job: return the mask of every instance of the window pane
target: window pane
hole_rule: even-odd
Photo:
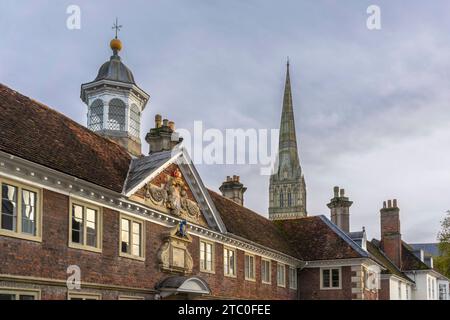
[[[84,228],[83,207],[74,204],[72,207],[72,242],[82,244],[84,243]]]
[[[204,242],[200,242],[200,264],[202,269],[206,269],[205,262],[205,244]]]
[[[27,233],[32,235],[36,235],[36,213],[37,193],[26,190],[22,190],[22,232]]]
[[[224,249],[224,272],[225,274],[229,274],[229,270],[228,265],[229,261],[228,260],[228,250],[226,249]]]
[[[15,294],[1,294],[0,292],[0,300],[16,300],[16,298]]]
[[[132,244],[133,242],[132,254],[136,256],[141,256],[141,224],[139,223],[133,222],[133,235]]]
[[[20,295],[19,298],[19,300],[35,300],[35,296],[31,295]]]
[[[126,106],[124,102],[122,100],[118,99],[112,99],[109,104],[108,127],[109,130],[125,131]]]
[[[97,247],[97,211],[92,209],[87,208],[86,211],[86,223],[87,241],[86,245],[93,247]]]
[[[333,269],[332,272],[332,287],[339,287],[339,269]]]
[[[100,99],[96,99],[91,106],[90,113],[89,129],[93,131],[98,131],[103,129],[103,110],[104,108],[103,103]]]
[[[264,260],[262,262],[262,280],[265,282],[270,282],[270,277],[269,272],[270,274],[269,267],[269,262]]]
[[[122,219],[121,226],[122,226],[121,237],[121,251],[124,253],[129,253],[130,247],[129,249],[130,243],[130,221],[126,219]]]
[[[1,228],[7,230],[13,231],[17,232],[17,188],[6,184],[2,184],[2,208],[1,212],[2,214],[1,221],[2,223]]]
[[[229,251],[229,262],[230,274],[233,275],[235,274],[235,267],[234,263],[235,263],[234,251]]]
[[[140,135],[140,115],[139,108],[135,105],[133,104],[130,109],[130,134],[136,137],[139,137]]]
[[[329,288],[330,286],[330,270],[322,270],[322,286],[325,288]]]
[[[206,244],[206,270],[211,271],[212,271],[213,267],[212,266],[212,244],[208,244],[210,243]]]

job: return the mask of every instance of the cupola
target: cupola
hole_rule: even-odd
[[[88,106],[87,121],[87,127],[91,130],[114,141],[125,148],[131,155],[137,157],[142,155],[141,144],[141,116],[150,97],[146,92],[137,86],[133,74],[129,68],[123,63],[119,54],[123,47],[122,42],[118,39],[117,34],[121,27],[117,23],[113,26],[116,30],[116,37],[110,42],[110,46],[113,53],[109,61],[105,62],[100,68],[94,81],[81,85],[81,99]]]

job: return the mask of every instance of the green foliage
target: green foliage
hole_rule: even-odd
[[[442,220],[441,225],[441,230],[438,235],[440,256],[435,258],[434,257],[435,268],[442,274],[449,278],[450,278],[450,209],[447,213],[446,217]]]

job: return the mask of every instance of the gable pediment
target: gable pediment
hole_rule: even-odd
[[[190,159],[184,149],[180,149],[178,153],[170,152],[163,152],[134,160],[127,179],[127,184],[128,188],[124,190],[125,195],[131,200],[144,204],[148,207],[198,225],[211,228],[224,233],[226,230],[219,214],[215,207],[213,202]]]
[[[192,192],[186,180],[177,164],[172,163],[154,178],[138,190],[129,198],[135,201],[143,203],[147,206],[190,222],[195,223],[207,227],[208,225]]]

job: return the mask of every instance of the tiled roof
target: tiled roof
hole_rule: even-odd
[[[333,228],[333,224],[328,219],[323,216],[315,216],[293,220],[279,221],[272,221],[251,210],[244,207],[214,192],[210,191],[213,200],[226,226],[227,230],[231,233],[272,249],[288,254],[305,261],[343,259],[367,257],[369,256],[343,232],[337,228]]]
[[[121,193],[127,175],[131,158],[125,150],[115,143],[94,133],[83,126],[56,111],[17,92],[1,84],[0,85],[0,150],[5,152],[104,187]]]
[[[272,222],[280,227],[284,232],[285,236],[296,251],[298,257],[306,261],[321,260],[349,259],[354,258],[368,257],[367,253],[351,240],[350,237],[338,228],[324,216],[313,216],[294,220],[276,221]]]
[[[408,277],[389,259],[382,251],[379,247],[379,241],[378,241],[374,239],[371,242],[367,240],[366,246],[367,244],[367,249],[377,260],[379,262],[387,269],[382,272],[382,273],[387,274],[392,274],[397,276],[403,279],[412,282],[414,281]]]
[[[295,257],[296,255],[295,251],[291,248],[287,240],[282,233],[273,222],[254,212],[220,195],[213,191],[209,191],[212,199],[225,225],[228,232],[235,235],[249,240],[261,245],[281,252]]]
[[[419,259],[412,251],[413,250],[409,245],[404,242],[402,242],[402,270],[406,271],[411,270],[424,270],[431,269],[431,268]]]

